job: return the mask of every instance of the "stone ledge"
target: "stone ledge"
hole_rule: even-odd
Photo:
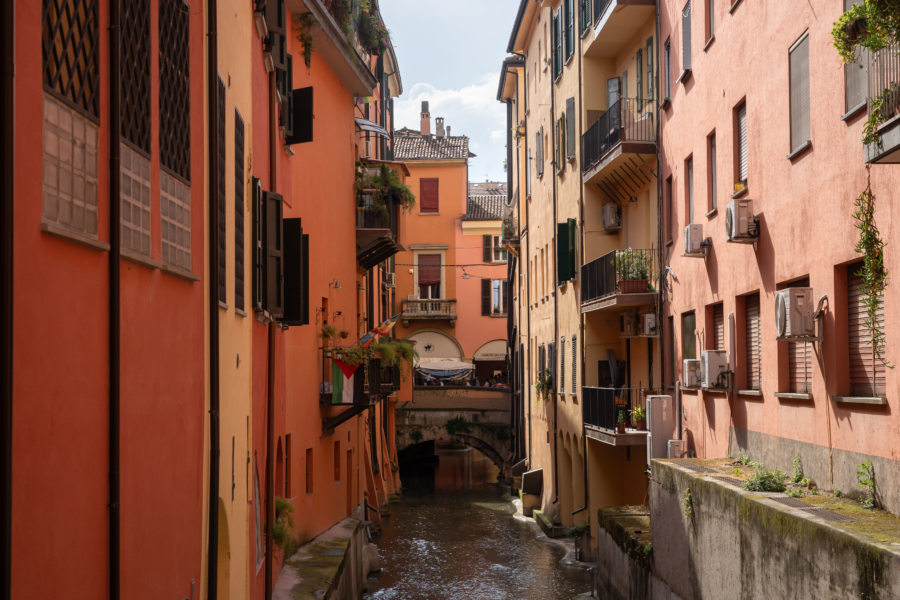
[[[341,590],[346,584],[355,587],[354,582],[343,582],[344,576],[357,577],[352,568],[354,537],[362,535],[362,522],[349,516],[303,546],[289,558],[285,562],[273,591],[273,600],[320,600],[341,596]]]

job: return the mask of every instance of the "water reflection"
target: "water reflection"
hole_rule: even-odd
[[[380,576],[370,579],[371,594],[365,597],[375,599],[480,600],[505,599],[547,599],[568,598],[590,590],[589,575],[582,570],[560,566],[563,550],[537,539],[534,532],[526,523],[514,518],[507,487],[496,483],[497,468],[478,451],[438,448],[438,464],[429,478],[425,469],[402,469],[404,490],[401,502],[393,506],[391,516],[384,521],[382,534],[377,541],[384,569]]]

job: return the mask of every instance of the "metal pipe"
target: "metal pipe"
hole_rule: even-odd
[[[13,313],[14,225],[15,127],[14,71],[15,65],[15,1],[2,2],[2,59],[2,78],[0,98],[0,113],[5,133],[0,141],[0,163],[2,186],[2,217],[0,221],[0,271],[2,275],[0,282],[0,354],[0,435],[3,440],[0,444],[0,499],[2,505],[0,512],[0,600],[11,600],[11,568],[12,476],[13,398]]]
[[[208,176],[207,187],[208,247],[208,284],[209,372],[209,476],[207,538],[207,600],[217,600],[218,559],[218,516],[220,441],[219,420],[219,376],[218,253],[217,166],[217,126],[219,118],[217,100],[218,89],[217,84],[218,69],[217,56],[217,0],[207,0],[207,112],[208,116],[207,131],[207,158]]]
[[[682,394],[680,385],[680,381],[675,381],[675,404],[677,431],[677,440],[683,440],[682,436],[683,432],[682,427]]]
[[[266,468],[266,487],[265,510],[266,518],[265,561],[265,599],[272,598],[273,582],[273,532],[275,517],[274,501],[275,491],[274,479],[275,475],[274,459],[275,451],[274,421],[275,415],[275,393],[274,389],[275,381],[275,330],[276,324],[273,319],[268,325],[267,364],[267,408],[266,431],[267,441]]]
[[[109,382],[108,436],[109,518],[109,596],[111,600],[117,600],[120,596],[120,253],[121,241],[120,218],[120,157],[121,67],[120,63],[121,53],[120,0],[111,0],[109,4],[110,107],[109,112],[110,141],[109,212],[109,312],[108,316]]]
[[[554,503],[558,502],[559,490],[558,459],[558,437],[557,433],[558,421],[558,398],[556,382],[554,383],[553,397],[553,449]],[[553,171],[551,175],[553,184],[552,189],[553,219],[551,226],[553,249],[557,247],[558,222],[557,171],[559,166],[556,162],[556,158],[559,154],[556,147],[558,142],[557,136],[553,134]],[[559,336],[558,329],[559,325],[558,284],[558,257],[552,266],[553,304],[554,308],[553,315],[554,328],[553,347],[556,347],[556,342]],[[551,108],[551,131],[553,131],[553,124],[555,116],[555,98],[553,77],[549,77],[548,82],[550,90]],[[553,356],[554,364],[557,356]],[[555,366],[550,369],[552,373]]]
[[[589,508],[589,488],[587,444],[586,430],[582,412],[583,471],[583,481],[584,509]],[[579,338],[582,349],[581,359],[582,387],[584,383],[584,375],[586,371],[585,350],[586,346],[585,339],[585,317],[582,312],[579,319]],[[578,36],[579,49],[577,53],[578,59],[578,101],[583,102],[583,70],[582,66],[583,56],[582,51],[583,37]],[[584,187],[583,182],[579,189],[579,219],[581,235],[582,261],[584,254],[584,226],[585,222],[584,211]],[[583,119],[584,107],[579,104],[578,121],[578,132],[583,131]],[[580,293],[582,283],[580,277],[581,270],[579,265],[576,275]],[[583,153],[580,154],[579,169],[583,170]],[[582,393],[581,405],[583,411],[584,403],[583,394]],[[580,303],[580,296],[576,296],[576,301]],[[590,525],[590,512],[587,519]],[[574,390],[577,394],[579,390]],[[577,352],[577,348],[573,351]]]

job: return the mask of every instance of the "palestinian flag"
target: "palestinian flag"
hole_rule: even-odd
[[[332,404],[352,404],[354,400],[354,382],[355,374],[358,369],[359,365],[351,365],[338,359],[334,359],[332,367]]]

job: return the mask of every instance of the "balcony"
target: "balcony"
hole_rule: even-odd
[[[378,205],[375,201],[375,195],[370,191],[362,190],[357,197],[356,232],[357,254],[357,260],[362,267],[368,269],[404,249],[398,242],[399,207],[396,202],[391,201],[383,205]]]
[[[581,301],[583,313],[616,307],[649,305],[655,303],[658,297],[658,287],[659,273],[656,249],[625,249],[610,252],[582,266],[581,271]]]
[[[639,402],[643,392],[637,389],[592,387],[584,386],[582,390],[583,405],[582,410],[586,434],[590,438],[615,446],[634,446],[646,444],[647,431],[635,429],[631,419],[630,411],[635,404]],[[619,412],[624,412],[625,422],[625,433],[617,433],[617,424]]]
[[[403,308],[402,319],[405,327],[408,327],[410,321],[419,320],[445,320],[450,322],[450,326],[453,327],[457,318],[456,309],[456,300],[434,299],[409,299],[403,301]]]
[[[655,0],[593,0],[594,30],[592,35],[588,35],[585,52],[586,56],[601,58],[612,58],[622,53],[625,48],[647,23],[655,18]]]
[[[652,181],[656,150],[655,102],[630,98],[622,98],[617,101],[593,123],[582,137],[582,163],[584,183],[596,183],[607,195],[619,188],[631,188],[635,192]]]
[[[900,47],[894,45],[871,55],[868,64],[868,105],[870,116],[874,107],[878,107],[880,125],[876,128],[877,140],[865,145],[865,159],[866,163],[889,164],[900,164]]]
[[[401,375],[399,366],[382,365],[381,359],[373,359],[359,366],[354,374],[352,382],[352,389],[343,394],[343,388],[338,389],[340,397],[335,392],[335,381],[334,358],[340,358],[341,348],[323,348],[322,353],[322,370],[320,388],[320,402],[324,404],[331,404],[344,406],[351,405],[360,405],[367,406],[379,397],[387,396],[400,389]]]

